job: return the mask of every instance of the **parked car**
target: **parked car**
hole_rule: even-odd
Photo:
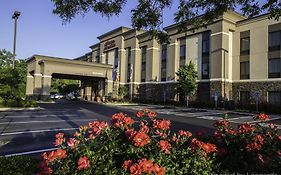
[[[64,98],[64,95],[60,94],[56,93],[58,94],[54,94],[50,95],[50,98],[53,99],[60,99]]]

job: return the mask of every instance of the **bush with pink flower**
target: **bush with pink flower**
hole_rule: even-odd
[[[164,119],[157,119],[155,112],[146,110],[137,112],[134,119],[126,114],[120,113],[113,115],[111,126],[105,122],[95,121],[90,123],[86,126],[81,126],[72,138],[65,138],[62,133],[57,134],[55,143],[58,147],[58,150],[43,154],[43,160],[40,164],[40,174],[93,174],[97,175],[102,174],[130,174],[134,175],[141,174],[155,174],[159,175],[170,174],[196,174],[200,175],[209,174],[215,171],[214,154],[217,150],[215,145],[201,141],[193,137],[191,132],[182,130],[178,133],[171,133],[170,128],[171,122]]]
[[[218,147],[218,152],[216,160],[220,165],[221,168],[227,170],[231,172],[248,173],[276,173],[281,172],[281,140],[278,134],[276,125],[267,122],[269,116],[265,114],[258,114],[253,118],[257,121],[255,124],[245,123],[241,124],[236,128],[231,126],[229,120],[221,120],[216,122],[215,125],[217,129],[214,134],[212,140]]]
[[[168,174],[193,174],[198,175],[234,172],[238,173],[276,173],[281,172],[280,166],[281,146],[280,142],[281,138],[277,133],[276,127],[272,124],[268,124],[268,128],[261,127],[259,124],[254,125],[248,123],[242,124],[236,129],[233,128],[228,120],[222,120],[215,123],[216,130],[213,136],[203,137],[201,133],[199,138],[194,137],[190,131],[181,130],[175,133],[170,130],[171,121],[156,118],[156,113],[148,110],[136,112],[135,118],[122,113],[113,114],[111,124],[99,121],[90,122],[87,126],[81,126],[72,138],[65,138],[64,133],[57,133],[55,144],[58,148],[57,150],[42,154],[43,161],[40,164],[40,174],[93,174],[97,175],[106,174],[128,174],[132,175],[151,174],[161,175]],[[263,114],[255,117],[258,120],[265,122],[269,117]]]

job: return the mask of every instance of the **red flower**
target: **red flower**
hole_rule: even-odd
[[[279,134],[278,139],[280,142],[281,140],[281,136]]]
[[[276,130],[277,129],[277,125],[273,123],[268,123],[269,128]]]
[[[247,133],[252,132],[256,130],[256,127],[255,126],[248,123],[243,124],[239,125],[238,130],[239,133]]]
[[[133,161],[131,160],[125,160],[123,164],[123,168],[126,170],[127,170],[133,165]]]
[[[262,144],[263,144],[264,138],[263,136],[259,134],[260,135],[256,135],[254,138],[254,141],[259,143]]]
[[[58,133],[54,136],[57,138],[63,138],[64,137],[64,133]]]
[[[154,169],[154,166],[152,161],[150,160],[145,159],[141,159],[139,162],[139,166],[141,167],[143,173],[144,172],[149,174],[153,174],[152,173]]]
[[[217,122],[213,125],[216,127],[218,127],[229,128],[230,124],[228,120],[220,120],[216,121]]]
[[[65,142],[64,133],[58,133],[54,136],[56,137],[55,144],[55,146],[61,146],[59,145],[63,144],[64,140]]]
[[[99,121],[93,121],[95,122],[90,122],[89,125],[89,131],[87,131],[91,134],[98,135],[100,135],[100,134],[103,129],[108,127],[109,126],[108,123]]]
[[[150,119],[151,117],[151,119],[156,117],[157,115],[157,113],[152,111],[150,111],[147,115]]]
[[[142,147],[149,143],[150,142],[150,138],[146,133],[142,132],[138,132],[134,135],[133,140],[133,144],[137,147]]]
[[[155,164],[154,167],[154,173],[157,175],[164,175],[165,173],[165,168],[163,167],[158,166],[160,165]]]
[[[246,145],[247,152],[248,151],[252,151],[257,150],[257,151],[261,149],[262,146],[260,146],[262,145],[256,142],[252,142]]]
[[[54,161],[56,159],[62,159],[67,157],[67,153],[66,151],[62,149],[57,149],[59,150],[49,152],[49,153],[46,152],[42,154],[43,160],[45,160],[46,164],[47,163]]]
[[[149,128],[147,125],[142,122],[141,123],[140,127],[141,126],[140,132],[143,132],[148,133],[150,129]]]
[[[167,141],[163,140],[160,140],[158,143],[158,145],[162,151],[163,151],[167,154],[171,153],[170,152],[171,147],[172,148],[171,144]]]
[[[122,113],[117,113],[119,114],[114,114],[112,117],[112,124],[116,127],[121,127],[133,124],[134,122],[134,120],[130,117],[128,117]]]
[[[144,113],[142,111],[138,111],[137,113],[136,111],[136,117],[140,117],[139,118],[144,116]]]
[[[126,130],[125,133],[126,137],[130,140],[132,140],[137,132],[133,129],[128,129],[130,130]]]
[[[271,119],[270,118],[268,115],[264,114],[260,113],[262,114],[256,114],[258,115],[254,116],[254,119],[262,120],[263,121]]]
[[[55,146],[59,146],[62,145],[65,140],[65,138],[57,138],[55,141]]]
[[[192,136],[192,133],[188,131],[180,130],[179,130],[178,134],[181,136],[185,137],[189,137],[188,138]]]
[[[57,149],[59,150],[55,151],[55,157],[59,159],[62,159],[67,157],[67,152],[63,149]]]
[[[170,120],[166,120],[164,119],[162,120],[154,120],[153,123],[153,128],[156,129],[168,130],[170,128],[170,124],[171,124]]]
[[[80,157],[78,161],[78,170],[87,169],[90,167],[90,162],[87,157]]]
[[[160,130],[156,130],[156,132],[155,133],[159,136],[163,138],[167,138],[168,135],[159,131]]]
[[[68,142],[67,143],[68,146],[72,149],[76,148],[74,147],[80,142],[78,141],[74,138],[70,138]]]
[[[181,140],[179,139],[174,135],[172,138],[172,139],[169,140],[177,143]]]
[[[194,148],[198,147],[205,151],[207,153],[216,152],[217,150],[217,149],[216,145],[209,143],[205,143],[196,139],[197,138],[193,138],[191,142],[193,147],[196,147]]]
[[[130,175],[141,175],[142,171],[141,172],[141,167],[137,164],[133,164],[130,168]]]

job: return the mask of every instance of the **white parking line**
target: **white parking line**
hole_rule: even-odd
[[[78,114],[63,114],[59,115],[53,114],[46,114],[37,116],[27,115],[8,115],[5,117],[6,119],[9,118],[32,118],[30,117],[34,118],[38,118],[51,117],[71,117],[78,116]]]
[[[31,151],[18,153],[4,155],[4,157],[21,156],[24,155],[34,154],[38,153],[47,152],[59,149],[57,148],[50,148],[48,149],[44,149]]]
[[[79,128],[64,128],[62,129],[53,129],[37,130],[26,131],[16,132],[4,133],[0,134],[0,136],[16,135],[23,134],[35,133],[46,132],[51,132],[62,131],[75,130]]]
[[[41,121],[36,121],[20,122],[4,122],[0,123],[0,125],[13,124],[24,124],[39,123],[50,123],[63,122],[67,122],[69,121],[74,122],[81,121],[79,122],[88,121],[95,121],[98,119],[82,119],[80,120],[57,120]]]

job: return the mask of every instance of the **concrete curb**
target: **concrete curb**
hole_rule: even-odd
[[[31,108],[0,108],[0,112],[6,112],[21,111],[32,111],[39,110],[43,110],[43,108],[39,107],[35,107]]]

